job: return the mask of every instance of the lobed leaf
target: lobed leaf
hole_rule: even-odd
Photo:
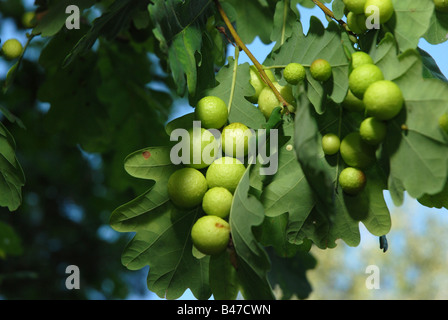
[[[279,297],[283,300],[294,298],[302,299],[306,299],[312,291],[311,285],[306,277],[306,273],[308,270],[316,267],[317,263],[316,259],[309,253],[310,241],[305,245],[306,248],[300,248],[298,252],[294,256],[286,258],[281,258],[274,253],[269,254],[273,266],[269,276],[271,283],[280,285],[282,295]]]
[[[278,157],[278,170],[274,176],[266,178],[260,198],[265,209],[265,215],[272,218],[285,213],[289,214],[288,220],[290,224],[294,224],[296,228],[303,224],[316,203],[311,185],[308,180],[306,175],[296,157],[295,149],[296,147],[295,142],[297,138],[294,135],[294,122],[291,120],[286,120],[283,125],[283,129],[282,134],[289,138],[288,142],[280,143],[277,155],[273,155]],[[300,239],[289,239],[289,241],[295,244],[301,243]]]
[[[226,103],[229,110],[230,110],[228,119],[230,123],[235,122],[239,122],[243,123],[250,128],[256,129],[261,128],[266,121],[263,115],[259,109],[245,98],[247,96],[251,96],[254,91],[253,87],[249,83],[250,77],[249,68],[249,64],[245,63],[241,65],[237,65],[235,60],[230,57],[228,59],[229,63],[225,66],[221,68],[216,77],[218,85],[204,93],[207,95],[213,95],[219,97]]]
[[[338,176],[345,166],[339,154],[331,156],[325,156],[322,150],[321,138],[327,133],[335,133],[342,138],[349,133],[356,130],[362,119],[359,115],[345,112],[342,107],[331,104],[324,115],[319,115],[309,108],[302,95],[302,109],[296,114],[295,133],[297,138],[295,145],[297,157],[312,188],[316,199],[316,204],[302,224],[292,223],[289,232],[289,237],[294,237],[298,239],[309,238],[320,248],[334,247],[337,239],[341,239],[351,246],[357,246],[360,241],[359,222],[363,223],[370,232],[375,235],[380,235],[388,233],[391,225],[389,211],[383,197],[383,191],[386,187],[386,178],[378,164],[369,169],[364,171],[367,177],[367,184],[364,190],[356,196],[345,195],[338,182]]]
[[[106,39],[110,40],[116,37],[124,28],[128,27],[135,13],[142,9],[145,3],[137,0],[119,0],[112,3],[106,12],[95,20],[92,27],[90,29],[79,41],[73,48],[64,60],[64,66],[66,66],[73,62],[76,57],[85,53],[91,48],[100,36],[104,36]]]
[[[205,26],[207,18],[212,15],[210,8],[211,0],[187,1],[173,0],[152,2],[148,6],[148,10],[154,25],[153,33],[159,41],[162,51],[167,54],[170,70],[177,87],[177,91],[179,95],[184,95],[186,86],[190,95],[195,95],[198,81],[198,62],[196,58],[198,52],[199,53],[206,56],[207,52],[201,52],[202,42],[202,30]]]
[[[409,49],[416,49],[420,39],[426,32],[430,24],[430,21],[434,11],[434,4],[432,0],[422,0],[418,1],[406,0],[392,0],[395,12],[394,16],[385,24],[393,32],[401,53]]]
[[[22,204],[22,188],[25,183],[25,177],[21,166],[15,154],[16,145],[13,137],[4,125],[0,121],[0,206],[7,207],[10,211],[14,211]]]
[[[444,13],[434,10],[430,20],[428,29],[424,35],[424,39],[428,41],[431,44],[439,44],[444,42],[448,40],[448,13]]]
[[[170,201],[162,206],[156,208],[153,212],[149,213],[145,224],[140,226],[139,230],[123,252],[122,259],[123,265],[132,270],[140,269],[149,264],[149,272],[147,280],[148,288],[162,298],[171,299],[177,299],[189,288],[197,299],[208,299],[211,294],[209,283],[209,256],[198,259],[192,255],[191,227],[203,212],[197,208],[187,211],[176,208]]]
[[[276,50],[278,48],[292,35],[292,31],[294,24],[298,22],[300,15],[297,9],[297,5],[293,0],[292,2],[286,1],[278,1],[275,10],[273,22],[273,27],[272,32],[270,36],[271,41],[276,43],[275,44],[272,50]]]
[[[172,164],[169,155],[171,150],[167,147],[155,147],[137,151],[129,155],[125,161],[125,169],[128,174],[137,178],[154,180],[154,184],[148,191],[128,203],[121,206],[113,211],[110,218],[110,225],[116,230],[122,232],[129,232],[141,230],[141,226],[145,224],[145,214],[161,206],[169,201],[166,185],[170,176],[177,168]]]
[[[232,239],[237,258],[237,273],[241,288],[242,293],[245,299],[273,299],[273,293],[267,278],[267,273],[270,267],[268,256],[264,249],[254,236],[253,227],[258,226],[264,221],[264,209],[262,204],[253,195],[249,194],[249,178],[250,174],[256,174],[251,164],[249,165],[238,186],[234,194],[234,198],[229,219],[231,230]]]
[[[92,6],[93,2],[90,0],[63,0],[59,1],[52,2],[42,19],[32,31],[32,34],[36,35],[40,35],[43,37],[49,37],[53,36],[61,30],[65,25],[66,21],[69,16],[66,12],[66,8],[71,5],[76,5],[80,9],[80,13],[84,10]]]
[[[274,6],[266,1],[255,0],[251,1],[227,0],[224,2],[227,3],[226,12],[228,12],[229,5],[234,12],[236,26],[236,30],[244,43],[252,43],[256,36],[264,43],[270,43],[270,37],[273,27],[273,20]],[[257,20],[257,24],[253,22]]]
[[[312,16],[310,20],[310,28],[308,33],[305,37],[302,30],[301,24],[297,23],[290,38],[276,51],[271,54],[265,62],[265,65],[286,65],[291,62],[295,62],[303,64],[306,70],[307,96],[314,107],[319,114],[325,113],[326,104],[330,99],[337,103],[343,102],[348,89],[348,71],[349,62],[345,53],[344,46],[342,45],[341,30],[336,23],[331,22],[326,29],[318,18]],[[310,74],[309,67],[313,61],[319,58],[327,60],[332,65],[332,78],[323,83],[316,80]]]

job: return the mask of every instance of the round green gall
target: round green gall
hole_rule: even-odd
[[[35,12],[31,11],[27,12],[25,12],[22,16],[22,25],[26,28],[33,28],[36,26],[36,22],[35,20],[36,16]]]
[[[340,147],[340,153],[342,158],[347,165],[351,167],[361,168],[359,169],[370,167],[376,160],[375,151],[375,147],[368,144],[362,139],[359,132],[352,132],[342,139]]]
[[[434,0],[435,10],[444,13],[448,13],[448,0]]]
[[[332,155],[336,154],[339,150],[340,146],[340,141],[339,137],[336,134],[330,133],[326,134],[322,137],[322,148],[325,154],[328,155]]]
[[[366,0],[343,0],[346,10],[350,12],[350,11],[355,13],[358,14],[364,13],[364,7]]]
[[[366,114],[381,120],[389,120],[395,117],[401,110],[404,104],[404,100],[401,89],[394,82],[387,80],[381,80],[370,85],[365,92],[363,100],[366,110]]]
[[[357,168],[347,167],[340,172],[339,179],[339,183],[343,191],[347,194],[352,195],[356,195],[360,193],[365,187],[366,183],[366,177],[363,171]]]
[[[448,133],[448,113],[444,113],[441,117],[440,115],[438,122],[439,122],[439,126],[447,135]]]
[[[373,23],[384,24],[392,17],[394,13],[394,9],[393,5],[392,0],[369,0],[365,1],[364,9],[364,13],[367,18],[371,16],[372,15],[378,15],[379,19],[379,21],[373,21]]]
[[[188,130],[189,136],[189,155],[190,153],[189,163],[183,163],[187,166],[197,169],[202,169],[208,166],[213,162],[217,155],[219,149],[219,145],[214,136],[210,131],[204,128],[191,128]]]
[[[332,74],[332,68],[330,64],[327,60],[323,59],[317,59],[311,64],[310,68],[310,72],[313,78],[318,81],[324,82],[330,79],[330,78]]]
[[[23,51],[23,47],[21,43],[16,39],[7,39],[9,40],[5,41],[2,47],[2,51],[4,56],[7,60],[12,60],[16,59],[20,57]]]
[[[364,112],[365,108],[363,101],[355,96],[349,89],[345,98],[341,104],[347,111],[354,112]]]
[[[243,124],[238,122],[234,122],[226,126],[222,131],[221,137],[222,149],[226,155],[240,159],[244,158],[248,153],[249,145],[249,141],[253,133],[247,126]]]
[[[350,70],[351,71],[356,68],[362,65],[367,64],[374,64],[374,62],[371,56],[365,52],[361,51],[356,51],[351,55]]]
[[[249,68],[250,74],[250,79],[249,81],[252,86],[255,90],[255,94],[249,97],[248,98],[249,101],[255,104],[258,102],[258,98],[263,88],[267,87],[267,85],[262,79],[258,70],[255,65],[251,65]],[[269,69],[264,69],[265,72],[271,82],[275,82],[276,80],[275,76],[271,70]]]
[[[230,213],[231,208],[233,199],[233,196],[231,192],[225,188],[221,187],[213,187],[206,192],[203,198],[202,203],[202,207],[204,211],[207,215],[212,215],[217,216],[224,219],[228,217]]]
[[[387,129],[386,123],[373,117],[370,117],[363,120],[360,125],[360,134],[362,139],[367,143],[371,145],[377,145],[383,142],[386,137]]]
[[[354,32],[355,34],[360,35],[364,34],[367,30],[366,23],[366,18],[364,14],[356,14],[353,12],[349,12],[349,13],[347,17],[347,24],[350,30]]]
[[[239,160],[235,158],[225,156],[217,159],[208,167],[206,174],[206,178],[209,188],[218,187],[222,187],[227,189],[233,194],[237,187],[241,179],[244,174],[246,169],[243,163]]]
[[[362,99],[367,88],[373,83],[380,80],[384,80],[384,75],[379,67],[373,64],[363,64],[356,68],[350,73],[349,78],[349,88],[351,91],[357,98]]]
[[[214,96],[207,96],[200,99],[195,109],[195,119],[201,121],[201,126],[207,129],[219,129],[223,127],[226,123],[228,118],[228,109],[224,101],[218,97]]]
[[[196,169],[192,168],[184,168],[174,171],[169,178],[167,186],[168,195],[170,199],[176,206],[187,209],[195,207],[201,204],[203,197],[208,189],[208,187],[206,179],[202,173]]]
[[[285,68],[283,72],[283,75],[285,79],[288,83],[292,85],[296,85],[303,81],[306,77],[306,73],[305,69],[302,64],[296,63],[289,63]]]
[[[267,86],[261,92],[258,99],[258,107],[265,117],[268,120],[273,110],[277,107],[281,106],[281,104],[277,97],[271,88]],[[274,82],[273,84],[282,97],[290,104],[293,105],[295,100],[293,95],[291,86],[289,85],[282,86],[278,82]]]
[[[217,216],[207,215],[198,219],[194,224],[191,230],[191,237],[193,244],[197,250],[206,255],[216,255],[226,250],[230,239],[230,226],[228,222]]]

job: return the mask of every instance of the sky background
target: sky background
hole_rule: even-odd
[[[448,78],[448,41],[442,44],[436,45],[432,45],[421,39],[420,47],[427,52],[434,58],[444,75]],[[419,205],[417,201],[407,197],[403,206],[407,210],[418,211],[421,215],[430,214],[435,214],[442,224],[448,225],[448,215],[446,209],[431,209]],[[15,37],[25,45],[26,39],[24,30],[17,31],[12,22],[6,19],[0,22],[0,36],[3,43],[7,38]],[[310,9],[299,7],[303,29],[306,35],[309,28],[309,21],[311,15],[317,16],[326,26],[328,23],[322,11],[318,8]],[[257,39],[253,43],[248,45],[249,50],[254,54],[258,61],[263,62],[272,49],[273,45],[266,45]],[[360,224],[361,236],[362,240],[360,246],[353,248],[349,248],[349,253],[352,252],[355,256],[357,251],[361,250],[365,247],[370,247],[373,242],[378,244],[378,238],[373,236]],[[186,104],[184,100],[180,100],[176,105],[170,118],[176,118],[184,114],[192,111],[192,107]],[[0,59],[0,75],[4,75],[8,71],[12,64],[7,63]],[[147,296],[131,296],[130,299],[158,299],[155,295],[148,292]],[[395,208],[387,192],[385,192],[385,198],[391,213]],[[239,63],[252,62],[242,51],[239,57]],[[25,0],[28,9],[33,9],[34,0]],[[193,299],[191,293],[187,291],[180,299]],[[141,269],[143,282],[145,281],[148,268]],[[229,54],[233,56],[233,46],[229,50]],[[33,52],[31,51],[26,54],[32,58]],[[393,243],[394,239],[392,234],[390,242]],[[416,224],[420,223],[417,217]],[[396,238],[395,243],[400,241]]]

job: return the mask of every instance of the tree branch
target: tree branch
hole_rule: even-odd
[[[214,0],[216,6],[223,20],[230,32],[236,44],[240,48],[246,53],[257,69],[263,81],[271,88],[275,95],[282,105],[286,109],[289,104],[281,95],[277,89],[271,81],[265,72],[262,66],[248,49],[235,30],[232,25],[228,17],[220,4],[219,0]]]

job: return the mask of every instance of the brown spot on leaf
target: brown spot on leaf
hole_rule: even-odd
[[[148,151],[144,151],[142,154],[145,159],[148,159],[151,155],[152,154]]]

